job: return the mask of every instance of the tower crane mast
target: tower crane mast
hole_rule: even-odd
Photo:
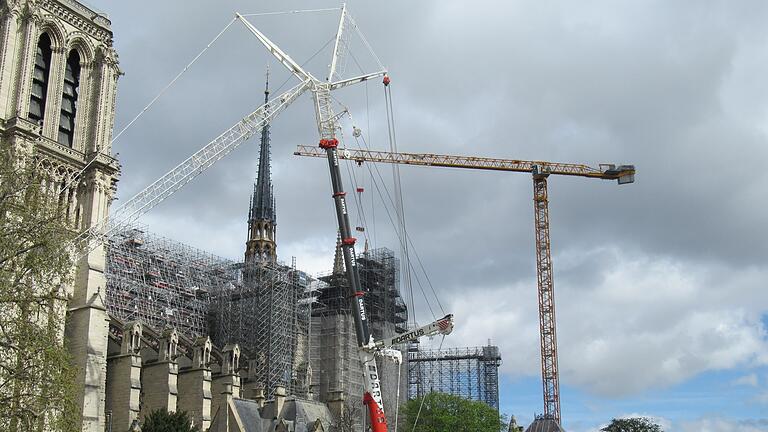
[[[560,398],[553,275],[551,253],[550,230],[548,204],[547,178],[551,175],[574,176],[610,180],[616,180],[620,184],[634,183],[635,167],[631,165],[602,164],[597,168],[581,164],[561,163],[550,162],[420,153],[402,153],[353,149],[340,149],[341,158],[354,161],[358,163],[369,162],[390,163],[423,166],[458,168],[530,173],[533,179],[538,299],[540,330],[540,343],[544,412],[544,418],[554,420],[559,426],[561,419]],[[299,146],[293,155],[319,157],[324,156],[315,147]]]

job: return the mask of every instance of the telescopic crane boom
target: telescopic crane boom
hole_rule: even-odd
[[[609,180],[616,180],[620,184],[634,183],[635,167],[631,165],[602,164],[597,168],[581,164],[562,163],[434,154],[422,153],[400,153],[354,149],[338,149],[342,159],[352,160],[360,164],[368,162],[393,163],[411,165],[488,170],[530,173],[533,177],[538,296],[540,328],[541,359],[544,405],[544,417],[561,423],[560,397],[556,329],[553,273],[551,256],[548,205],[547,178],[551,175],[564,175]],[[322,157],[323,155],[315,148],[299,145],[294,154],[299,156]]]

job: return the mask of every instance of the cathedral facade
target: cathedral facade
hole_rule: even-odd
[[[68,220],[74,230],[83,231],[108,214],[119,172],[119,165],[111,153],[116,87],[120,73],[108,17],[71,0],[1,0],[0,5],[0,148],[19,157],[27,157],[50,177],[64,203]],[[84,431],[103,432],[105,424],[104,409],[108,328],[108,316],[102,301],[105,285],[103,248],[99,247],[78,260],[74,285],[69,288],[65,333],[77,371],[77,401]]]

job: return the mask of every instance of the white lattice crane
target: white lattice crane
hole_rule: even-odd
[[[354,248],[356,238],[352,238],[337,151],[337,116],[333,111],[331,91],[379,77],[384,77],[385,86],[389,81],[385,69],[376,72],[339,80],[338,70],[345,47],[345,29],[349,24],[356,26],[343,4],[330,68],[327,79],[323,80],[317,78],[303,68],[240,14],[235,15],[270,53],[300,81],[298,85],[279,96],[272,104],[261,106],[239,122],[116,209],[108,220],[101,220],[77,237],[75,245],[82,254],[86,254],[103,243],[109,235],[130,226],[142,215],[180,189],[256,133],[306,91],[310,91],[313,96],[317,126],[320,137],[320,147],[328,160],[339,229],[342,239],[342,251],[350,291],[349,296],[354,318],[360,360],[363,366],[365,390],[364,402],[368,407],[371,429],[375,432],[387,432],[387,422],[385,417],[380,384],[375,358],[377,354],[397,358],[387,344],[406,342],[424,336],[451,333],[453,326],[453,316],[449,315],[428,325],[399,337],[376,343],[370,333]]]

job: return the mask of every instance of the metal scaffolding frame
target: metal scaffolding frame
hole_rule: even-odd
[[[149,232],[142,227],[122,230],[110,235],[107,245],[105,306],[111,315],[123,321],[141,321],[159,329],[172,327],[187,337],[210,336],[216,346],[222,347],[229,343],[237,343],[253,359],[251,376],[264,385],[269,396],[277,385],[284,386],[292,395],[307,396],[311,369],[307,363],[307,344],[309,328],[306,297],[313,295],[308,288],[315,279],[293,267],[278,263],[255,264],[246,266]]]
[[[308,331],[308,326],[300,326],[299,298],[304,296],[311,278],[293,267],[278,263],[263,262],[237,266],[238,275],[234,283],[220,288],[211,294],[210,306],[211,328],[211,337],[214,343],[221,346],[231,343],[237,343],[254,359],[252,375],[256,381],[263,384],[267,395],[271,396],[277,386],[284,386],[289,394],[304,394],[308,390],[305,381],[306,369],[298,370],[306,353],[299,346],[305,338],[299,334]]]
[[[431,392],[438,392],[451,394],[470,400],[481,401],[498,410],[499,404],[498,369],[501,364],[501,358],[499,348],[495,346],[452,348],[419,351],[415,343],[408,353],[408,399],[420,398]]]
[[[374,325],[372,329],[374,339],[379,340],[393,335],[392,331],[399,333],[407,332],[407,309],[399,291],[399,261],[392,250],[385,248],[377,248],[363,253],[358,259],[358,263],[362,288],[366,295],[366,307],[371,321]],[[376,326],[376,323],[385,323],[392,324],[393,329],[382,326]]]
[[[347,293],[347,280],[342,268],[336,267],[334,272],[320,276],[313,295],[310,344],[313,373],[313,386],[317,389],[321,400],[326,400],[330,392],[343,391],[348,401],[361,401],[363,392],[362,370],[357,351],[357,343]],[[357,257],[357,263],[373,336],[378,339],[406,331],[407,308],[399,293],[399,261],[391,250],[383,247],[364,252]],[[382,391],[385,406],[394,407],[397,391],[398,367],[388,359],[376,358],[381,379]],[[407,388],[406,378],[407,368],[402,364],[401,395],[404,400]]]
[[[231,284],[236,277],[235,263],[209,253],[149,232],[141,227],[122,230],[111,234],[106,245],[107,255],[105,273],[107,281],[105,296],[105,304],[110,314],[126,322],[138,320],[157,328],[173,327],[186,336],[192,338],[209,334],[208,315],[210,293]]]

